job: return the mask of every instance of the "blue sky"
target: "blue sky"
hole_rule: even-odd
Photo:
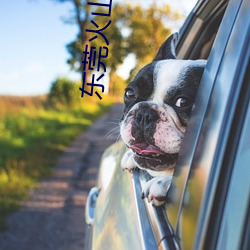
[[[0,9],[0,94],[23,95],[29,95],[44,94],[48,92],[51,82],[59,76],[66,76],[73,79],[80,79],[79,75],[71,71],[66,61],[69,57],[65,45],[75,39],[77,32],[77,27],[74,25],[67,25],[62,21],[62,17],[67,17],[72,7],[70,3],[59,4],[48,0],[1,0]],[[191,8],[195,0],[173,0],[171,1],[183,6],[185,4]],[[171,2],[170,0],[166,0],[165,2]]]
[[[70,75],[74,78],[79,76],[75,74],[70,74],[69,67],[66,63],[68,56],[65,45],[73,40],[77,33],[77,28],[73,25],[65,25],[61,19],[62,16],[66,17],[71,8],[70,4],[59,4],[53,3],[47,0],[39,0],[35,1],[27,0],[2,0],[0,6],[0,31],[1,35],[0,42],[0,94],[18,94],[22,95],[35,94],[42,94],[47,92],[51,83],[57,76],[66,75]]]

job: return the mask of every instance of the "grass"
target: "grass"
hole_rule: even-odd
[[[45,108],[44,104],[46,97],[22,97],[0,97],[0,229],[5,229],[6,225],[4,222],[7,214],[17,209],[22,201],[28,197],[28,192],[42,176],[50,174],[52,167],[56,162],[59,155],[74,138],[91,125],[94,120],[111,106],[111,102],[99,102],[99,104],[87,104],[81,108],[65,108],[55,109],[47,107]]]

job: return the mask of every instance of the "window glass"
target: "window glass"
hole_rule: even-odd
[[[239,249],[241,241],[241,236],[244,235],[244,229],[249,202],[250,192],[250,170],[249,166],[250,160],[250,101],[248,105],[248,110],[243,127],[239,144],[235,160],[233,172],[231,177],[230,184],[228,189],[228,193],[225,206],[223,213],[223,217],[221,225],[219,238],[218,243],[218,249],[222,249],[221,246],[225,249]]]

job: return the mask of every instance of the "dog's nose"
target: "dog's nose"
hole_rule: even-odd
[[[140,109],[136,112],[135,117],[135,122],[138,127],[143,130],[144,129],[149,127],[159,118],[158,114],[155,110],[147,109]]]

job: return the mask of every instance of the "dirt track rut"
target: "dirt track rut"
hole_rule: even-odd
[[[118,121],[121,115],[122,109],[122,104],[116,104],[108,113],[98,119],[86,132],[82,134],[67,148],[65,152],[60,158],[54,169],[54,173],[51,177],[43,179],[35,190],[32,190],[30,194],[30,200],[24,203],[22,209],[15,213],[10,215],[7,220],[9,230],[4,232],[0,232],[0,249],[7,250],[79,250],[84,248],[84,211],[87,195],[90,188],[95,185],[99,161],[103,150],[117,139],[118,133],[118,128],[116,133],[108,134],[113,128],[118,127]]]

